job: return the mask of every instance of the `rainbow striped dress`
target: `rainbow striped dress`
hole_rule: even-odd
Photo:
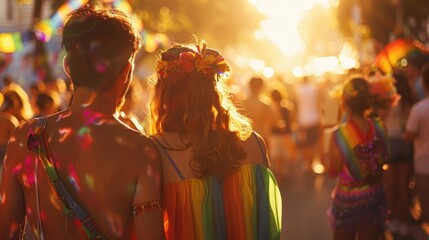
[[[333,134],[335,145],[342,157],[344,163],[338,179],[337,185],[333,193],[333,200],[329,215],[331,222],[331,226],[335,229],[340,229],[350,231],[356,231],[369,225],[374,224],[382,224],[384,220],[386,207],[384,193],[381,178],[382,166],[388,157],[388,148],[385,129],[382,122],[378,119],[369,119],[370,125],[370,130],[366,133],[361,132],[357,125],[351,121],[342,124]]]
[[[195,178],[184,179],[182,174],[166,151],[164,151],[182,180],[171,184],[164,185],[163,195],[164,215],[164,225],[167,239],[183,240],[206,239],[204,240],[225,239],[237,240],[244,239],[280,239],[282,207],[282,202],[280,192],[275,177],[269,169],[260,165],[251,164],[243,165],[234,173],[228,176],[221,182],[214,176],[199,179]],[[262,157],[266,158],[263,153]]]

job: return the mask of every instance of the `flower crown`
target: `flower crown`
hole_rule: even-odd
[[[400,99],[400,95],[397,94],[396,88],[394,84],[395,80],[392,76],[388,75],[383,75],[378,72],[371,77],[367,79],[369,86],[369,90],[370,92],[372,105],[377,108],[384,109],[388,109],[396,105]],[[345,86],[342,84],[338,84],[334,89],[329,92],[330,96],[336,99],[342,99],[340,98],[348,99],[357,96],[359,89],[355,89],[352,84],[346,84]]]
[[[396,105],[400,99],[400,95],[397,94],[396,88],[394,84],[395,80],[392,76],[387,74],[383,75],[378,72],[371,76],[368,81],[370,85],[370,92],[372,96],[373,100],[373,105],[379,108],[384,109],[388,109]]]
[[[171,72],[181,72],[190,73],[195,71],[203,73],[209,75],[217,74],[218,75],[222,75],[230,70],[228,65],[220,54],[214,55],[207,52],[206,43],[203,43],[201,47],[197,44],[197,52],[186,51],[179,53],[178,58],[172,61],[167,61],[159,60],[156,67],[156,70],[158,78],[167,78]]]

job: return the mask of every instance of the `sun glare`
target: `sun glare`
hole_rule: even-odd
[[[338,3],[338,0],[302,0],[298,1],[294,0],[248,0],[257,7],[258,10],[266,16],[266,19],[260,23],[260,27],[263,33],[266,37],[280,48],[284,55],[289,56],[303,51],[305,47],[298,30],[298,26],[305,12],[310,9],[317,3],[323,7],[328,8]],[[261,31],[254,34],[258,39],[261,38]]]

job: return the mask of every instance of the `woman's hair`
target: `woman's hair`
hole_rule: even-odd
[[[156,82],[154,86],[154,95],[150,104],[151,112],[150,130],[152,134],[163,132],[176,132],[190,139],[186,147],[192,146],[193,154],[190,165],[196,177],[202,177],[213,174],[223,176],[236,170],[240,165],[239,161],[247,156],[239,142],[250,136],[252,130],[250,120],[239,113],[230,99],[230,94],[222,76],[230,69],[220,54],[215,50],[207,49],[205,43],[194,46],[176,45],[161,53],[158,60]]]
[[[72,12],[67,16],[65,25],[62,34],[62,44],[67,52],[66,60],[68,61],[70,73],[69,73],[74,85],[96,90],[103,89],[107,89],[113,86],[114,82],[131,58],[133,58],[140,47],[142,41],[140,36],[134,27],[130,18],[121,11],[113,9],[104,9],[95,3],[87,5]]]
[[[371,108],[372,98],[370,91],[370,87],[368,81],[364,77],[360,76],[353,76],[349,79],[348,79],[344,86],[343,85],[342,97],[345,103],[349,108],[351,112],[357,114],[362,115],[367,110]]]

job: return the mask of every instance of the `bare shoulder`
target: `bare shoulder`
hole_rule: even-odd
[[[268,157],[267,147],[265,141],[260,135],[259,133],[253,132],[247,139],[242,142],[244,150],[245,150],[247,154],[246,158],[243,162],[243,164],[259,164],[264,166],[268,166],[268,165],[267,161]]]
[[[36,119],[32,119],[14,128],[9,138],[8,147],[10,153],[13,149],[19,148],[22,150],[28,150],[27,147],[27,140],[28,136],[31,132],[32,131],[35,120]]]
[[[27,140],[28,136],[31,131],[32,127],[31,127],[34,121],[32,120],[22,124],[13,130],[9,137],[9,140],[7,144],[6,151],[3,164],[3,173],[4,175],[17,177],[22,176],[24,170],[23,170],[22,166],[24,162],[32,157],[33,153],[28,149],[27,144]],[[31,163],[25,166],[27,167],[31,167]],[[9,170],[14,169],[14,172]]]
[[[115,143],[119,145],[119,149],[124,152],[124,154],[128,155],[132,158],[135,158],[141,164],[152,164],[153,166],[157,165],[160,161],[160,157],[156,146],[154,142],[149,137],[145,135],[140,132],[121,126],[119,126],[117,130],[117,135],[116,135],[118,139],[115,140]]]

